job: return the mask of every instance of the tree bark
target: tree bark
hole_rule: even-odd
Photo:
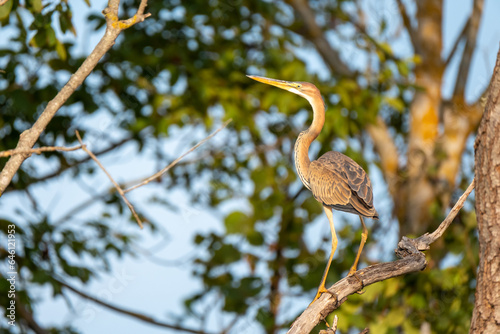
[[[500,135],[500,50],[491,82],[485,110],[478,132],[475,145],[475,172],[477,185],[476,190],[476,210],[479,234],[480,252],[480,260],[475,299],[475,305],[470,329],[470,333],[500,333]]]

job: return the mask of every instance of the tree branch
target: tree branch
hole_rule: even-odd
[[[196,330],[183,327],[162,322],[156,320],[149,316],[135,312],[127,310],[123,308],[113,305],[91,296],[58,279],[53,278],[55,281],[65,288],[77,294],[82,297],[106,308],[142,321],[147,323],[152,324],[157,326],[190,333],[197,334],[208,334],[205,332],[200,330]]]
[[[15,150],[26,150],[31,149],[56,113],[73,93],[83,82],[91,72],[95,68],[99,61],[114,44],[116,39],[122,30],[127,28],[136,23],[144,21],[151,14],[142,14],[147,3],[147,0],[142,0],[138,11],[134,17],[126,21],[118,21],[118,14],[119,0],[109,0],[108,6],[103,12],[106,18],[106,30],[104,35],[90,55],[87,57],[78,70],[74,73],[66,84],[52,100],[47,105],[45,109],[32,127],[21,134]],[[0,174],[0,196],[1,196],[22,164],[30,155],[29,153],[20,153],[12,156],[6,164]]]
[[[210,139],[226,127],[233,119],[229,119],[219,128],[211,134],[198,143],[186,152],[180,156],[167,166],[158,172],[151,176],[146,179],[140,183],[131,187],[127,188],[124,192],[125,193],[129,192],[142,186],[147,184],[153,180],[158,178],[165,173],[174,166],[187,155],[193,151],[204,143]]]
[[[347,300],[348,296],[355,293],[361,289],[377,282],[419,271],[425,269],[427,263],[425,256],[421,251],[429,249],[431,244],[441,236],[451,223],[464,204],[466,199],[474,187],[474,179],[467,189],[454,206],[446,218],[434,232],[430,234],[427,233],[416,239],[411,239],[404,236],[398,244],[398,248],[395,250],[396,254],[400,259],[392,262],[381,263],[364,268],[356,272],[357,279],[354,275],[346,277],[340,280],[328,289],[330,294],[325,293],[316,301],[305,310],[295,321],[287,333],[290,334],[303,334],[308,333],[320,322]]]
[[[405,7],[401,0],[397,0],[397,3],[403,24],[409,35],[410,39],[411,42],[414,47],[414,48],[418,45],[417,41],[417,37],[416,30],[412,27],[411,22],[411,21],[408,15]]]
[[[453,45],[453,46],[445,60],[444,65],[448,66],[456,51],[460,42],[466,35],[469,29],[471,20],[470,16],[462,28],[462,30],[456,39]]]
[[[466,81],[467,83],[468,75],[470,70],[473,53],[476,47],[477,38],[477,34],[481,20],[482,13],[484,5],[484,0],[474,0],[473,10],[469,19],[470,23],[467,30],[466,35],[466,41],[461,61],[459,67],[454,91],[453,96],[464,96]]]
[[[85,162],[91,160],[90,156],[86,156],[85,158],[67,164],[61,165],[59,169],[51,173],[38,178],[34,179],[26,184],[26,188],[36,183],[46,181],[53,178],[58,176],[65,171]],[[106,148],[96,152],[94,152],[94,156],[99,156],[109,152],[133,139],[129,137],[121,140],[112,144]],[[21,190],[25,189],[21,189],[13,188],[11,184],[5,191],[5,193],[12,191]]]
[[[18,154],[41,154],[42,152],[57,151],[74,151],[82,148],[82,146],[67,147],[55,146],[49,146],[45,147],[36,148],[28,149],[13,149],[0,152],[0,158],[6,157]]]
[[[341,58],[337,50],[333,49],[328,41],[325,37],[321,28],[317,25],[314,12],[310,7],[306,0],[290,0],[288,2],[297,12],[302,18],[309,38],[316,47],[319,53],[333,72],[339,75],[349,77],[353,77],[355,74]]]
[[[93,159],[104,172],[108,177],[113,184],[114,186],[129,208],[141,229],[143,228],[142,222],[131,203],[127,199],[123,190],[104,167],[100,162],[96,156],[89,150],[87,148],[85,144],[83,144],[81,137],[78,131],[75,132],[77,138],[81,145],[83,150]]]

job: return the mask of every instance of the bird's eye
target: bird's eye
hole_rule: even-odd
[[[297,88],[301,88],[303,86],[301,84],[297,84]]]

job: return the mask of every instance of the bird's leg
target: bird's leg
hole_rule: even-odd
[[[356,273],[357,269],[357,265],[363,248],[368,236],[368,230],[366,226],[362,217],[363,216],[359,216],[362,226],[361,242],[358,251],[355,261],[348,274],[348,276],[354,275],[353,276],[361,283],[362,287],[361,289],[362,289],[364,285],[362,281]]]
[[[333,216],[332,209],[325,206],[323,206],[325,212],[328,218],[330,225],[332,237],[332,246],[331,253],[329,258],[328,263],[323,274],[321,282],[316,295],[310,305],[320,297],[322,293],[326,292],[332,294],[338,302],[338,297],[325,288],[325,284],[326,278],[335,252],[337,245],[337,238],[333,222]]]

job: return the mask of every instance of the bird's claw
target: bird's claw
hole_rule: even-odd
[[[329,290],[324,287],[320,287],[318,290],[316,295],[312,302],[308,305],[311,306],[323,293],[327,293],[334,297],[335,301],[335,304],[339,303],[338,302],[338,296],[336,293]]]
[[[363,294],[366,292],[362,290],[365,288],[363,280],[355,273],[357,272],[352,272],[350,271],[348,275],[349,276],[353,276],[361,284],[361,288],[357,291],[355,292],[358,294]]]

